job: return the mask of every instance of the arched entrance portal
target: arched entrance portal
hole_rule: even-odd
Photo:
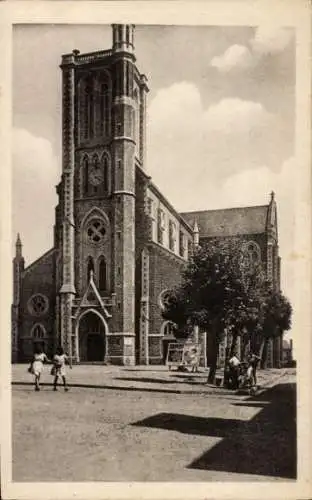
[[[106,350],[106,324],[102,317],[94,311],[89,311],[80,318],[78,330],[79,346],[79,354],[80,362],[102,362],[105,360]]]

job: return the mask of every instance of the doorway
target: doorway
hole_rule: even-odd
[[[90,311],[84,314],[79,323],[79,354],[80,362],[104,362],[106,353],[106,332],[104,320],[97,313]]]
[[[104,357],[104,337],[101,335],[92,333],[87,335],[87,361],[102,361]]]

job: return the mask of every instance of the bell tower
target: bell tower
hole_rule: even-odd
[[[136,115],[134,96],[134,79],[135,65],[133,33],[134,25],[113,25],[113,47],[115,84],[113,102],[113,147],[114,179],[112,196],[113,200],[114,249],[113,253],[114,259],[113,265],[114,271],[113,281],[116,295],[117,317],[116,327],[123,338],[127,337],[128,346],[133,345],[133,352],[130,363],[134,363],[135,296],[135,163],[136,141],[134,136]]]
[[[57,210],[56,240],[60,249],[59,326],[61,341],[67,351],[78,361],[85,359],[92,361],[101,339],[94,337],[102,335],[100,360],[116,363],[134,364],[135,316],[135,175],[136,167],[144,168],[146,94],[148,90],[145,76],[138,72],[134,51],[134,25],[113,24],[112,29],[112,48],[84,54],[76,50],[62,57],[63,89],[63,163],[62,180],[58,188],[60,201]],[[94,325],[99,319],[101,324],[98,332],[94,332]],[[86,295],[92,280],[92,293]]]

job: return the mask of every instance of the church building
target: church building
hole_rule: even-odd
[[[19,234],[16,243],[16,254],[13,262],[14,292],[12,311],[12,362],[28,361],[32,356],[34,343],[40,342],[49,356],[60,342],[76,363],[96,362],[127,365],[164,363],[166,351],[166,339],[172,338],[172,325],[161,318],[167,291],[180,282],[181,271],[186,264],[194,244],[209,242],[209,238],[240,236],[253,259],[262,262],[267,276],[277,289],[280,285],[280,259],[278,255],[278,241],[276,207],[273,192],[267,205],[251,207],[179,213],[162,194],[147,173],[145,147],[147,79],[138,69],[134,52],[134,25],[112,25],[113,43],[111,49],[82,54],[77,50],[62,57],[62,176],[57,187],[58,203],[55,209],[54,240],[53,248],[29,265],[25,266]],[[281,358],[281,339],[270,350],[270,366],[278,365]]]

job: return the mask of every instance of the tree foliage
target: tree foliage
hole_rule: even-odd
[[[234,328],[240,329],[244,326],[248,329],[253,328],[257,320],[257,316],[259,300],[259,290],[263,281],[263,276],[261,268],[255,268],[251,271],[247,270],[244,253],[240,239],[229,239],[227,240],[213,240],[207,245],[198,248],[190,260],[183,274],[181,285],[173,290],[169,298],[163,313],[164,318],[172,321],[178,325],[180,329],[188,324],[197,325],[205,329],[209,329],[215,326],[218,330],[222,330],[230,325]]]
[[[275,292],[271,291],[272,292],[268,293],[263,306],[264,311],[263,324],[263,337],[274,337],[278,336],[285,331],[290,329],[291,325],[292,308],[290,303],[286,297],[279,291]]]
[[[234,337],[243,334],[250,340],[254,348],[260,344],[262,339],[275,336],[290,328],[291,320],[291,305],[281,292],[274,292],[266,279],[261,263],[252,263],[240,237],[231,239],[218,239],[212,240],[206,245],[197,248],[190,260],[182,276],[182,284],[174,289],[169,296],[163,314],[164,318],[177,324],[178,337],[187,337],[193,326],[197,325],[216,337],[216,345],[220,339],[225,329],[230,329]]]

